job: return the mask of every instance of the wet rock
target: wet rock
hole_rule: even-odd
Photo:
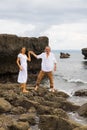
[[[67,53],[60,52],[60,58],[69,58],[71,56],[69,55],[71,54]]]
[[[87,130],[87,126],[80,126],[82,127],[78,127],[72,130]]]
[[[87,96],[87,89],[81,89],[83,90],[79,90],[74,93],[74,96]]]
[[[35,117],[36,119],[36,114],[30,113],[26,113],[28,114],[22,114],[19,118],[19,120],[24,122],[28,121],[30,123],[28,124],[35,125],[36,124]]]
[[[66,111],[71,111],[69,112],[74,111],[75,111],[81,106],[75,105],[75,104],[68,101],[60,101],[61,106],[59,107]]]
[[[14,121],[12,125],[8,128],[10,128],[10,130],[28,130],[30,127],[28,122],[24,122],[18,121],[20,122]]]
[[[87,103],[85,104],[84,104],[77,110],[79,111],[77,111],[80,116],[82,116],[87,117]]]
[[[0,114],[2,112],[6,112],[10,111],[12,106],[11,105],[10,103],[3,98],[0,98]]]
[[[20,106],[16,107],[13,107],[11,110],[11,114],[13,114],[17,115],[22,114],[26,112],[26,109]]]
[[[65,93],[60,91],[56,91],[55,93],[52,93],[48,91],[47,94],[44,95],[44,99],[46,100],[53,101],[59,101],[59,100],[63,101],[69,97],[69,95]]]
[[[27,93],[22,93],[20,89],[19,90],[19,85],[14,83],[15,84],[10,83],[8,84],[0,84],[0,96],[3,98],[0,98],[1,99],[3,99],[10,104],[11,108],[7,111],[7,109],[5,114],[5,111],[3,115],[1,110],[0,119],[0,126],[1,126],[7,130],[20,130],[21,128],[21,124],[25,126],[30,130],[30,128],[33,128],[37,130],[39,122],[40,121],[40,124],[43,122],[39,120],[39,118],[41,115],[42,117],[47,116],[46,119],[46,120],[48,119],[49,121],[42,127],[42,125],[41,125],[40,126],[41,130],[45,130],[45,126],[47,130],[68,130],[68,129],[73,130],[72,127],[73,126],[69,119],[69,117],[67,113],[67,111],[71,112],[72,111],[76,112],[79,107],[68,101],[67,98],[70,96],[65,93],[60,91],[57,91],[57,89],[54,93],[47,90],[49,89],[43,86],[38,89],[38,91],[35,91],[33,86],[31,85],[27,85],[29,92]],[[47,129],[48,127],[52,125],[52,120],[54,123],[54,119],[56,122],[52,127],[52,129]],[[47,124],[48,123],[50,123],[50,119],[51,117],[52,119],[51,124]],[[65,126],[61,126],[63,122]],[[46,124],[48,125],[46,127]],[[76,125],[75,123],[74,126]],[[60,125],[60,129],[59,128]],[[23,130],[25,130],[24,128]],[[1,115],[2,114],[2,117]],[[19,123],[20,122],[22,123]],[[53,128],[54,126],[54,129]]]
[[[5,128],[1,127],[0,126],[0,130],[7,130]]]
[[[33,107],[32,107],[27,111],[30,113],[36,113],[36,109]]]
[[[54,95],[57,97],[59,97],[66,98],[66,99],[70,96],[68,94],[61,91],[55,91]]]
[[[87,48],[82,48],[82,51],[81,49],[83,56],[84,54],[84,59],[87,59]]]
[[[63,118],[52,115],[41,115],[40,117],[40,121],[39,126],[41,130],[73,130],[76,126],[76,124],[74,124],[71,122]]]
[[[43,114],[48,115],[55,115],[61,117],[68,118],[68,117],[65,111],[62,110],[62,109],[50,107],[41,105],[39,105],[37,109],[37,113],[40,115],[45,115]]]
[[[8,128],[11,124],[12,125],[14,118],[14,116],[4,114],[0,114],[0,125],[3,129],[8,130]]]
[[[20,96],[16,102],[17,107],[19,105],[27,109],[29,109],[31,107],[35,107],[35,109],[38,105],[39,107],[39,103],[31,100],[29,100],[25,97],[22,96],[21,98]]]

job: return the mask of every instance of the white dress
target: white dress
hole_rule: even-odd
[[[18,58],[20,58],[20,63],[22,67],[22,70],[19,71],[18,78],[18,83],[26,83],[27,81],[27,58],[26,54],[20,54],[22,53],[18,54]]]

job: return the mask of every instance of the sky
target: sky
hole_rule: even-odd
[[[0,34],[14,34],[18,36],[29,37],[34,37],[47,36],[49,39],[49,44],[53,50],[80,50],[83,48],[87,47],[87,0],[0,0]]]

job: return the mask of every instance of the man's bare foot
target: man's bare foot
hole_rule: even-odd
[[[52,89],[52,92],[55,92],[55,89]]]
[[[50,88],[49,91],[51,92],[55,92],[55,89],[54,88]]]
[[[37,91],[38,87],[37,85],[35,88],[35,91]]]

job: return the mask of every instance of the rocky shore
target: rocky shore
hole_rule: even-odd
[[[84,54],[84,59],[87,59],[87,48],[82,48],[82,51],[81,49],[83,56]]]
[[[48,88],[44,86],[40,86],[40,87],[37,92],[34,89],[34,85],[29,84],[28,83],[27,88],[29,91],[28,93],[22,93],[20,88],[19,85],[19,84],[12,83],[9,83],[5,84],[0,84],[0,130],[87,130],[87,126],[83,126],[71,120],[68,115],[67,112],[79,112],[80,114],[81,108],[81,107],[72,103],[67,100],[69,96],[66,93],[59,91],[56,90],[54,93],[50,92]]]
[[[0,130],[87,130],[87,126],[84,126],[74,121],[69,117],[68,112],[77,113],[81,116],[83,116],[87,119],[87,104],[83,104],[82,106],[76,105],[69,101],[68,102],[69,95],[61,91],[57,91],[57,90],[53,93],[48,90],[50,89],[43,85],[41,85],[37,92],[34,89],[34,85],[33,85],[36,80],[37,75],[40,68],[41,60],[36,60],[33,56],[31,57],[32,61],[28,64],[28,72],[29,76],[28,78],[27,89],[30,91],[27,93],[22,93],[21,88],[20,90],[19,84],[15,83],[17,82],[18,68],[16,64],[16,60],[17,56],[20,51],[21,47],[25,46],[27,49],[27,51],[32,50],[37,54],[39,54],[44,51],[45,46],[47,46],[50,40],[46,37],[41,37],[37,38],[33,37],[34,38],[24,37],[19,37],[15,35],[0,34],[0,39]],[[85,92],[85,96],[87,96],[87,90],[83,90],[85,91],[79,91],[74,94],[77,96],[83,96]]]

